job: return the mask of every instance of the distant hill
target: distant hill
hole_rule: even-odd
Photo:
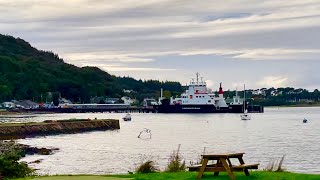
[[[176,95],[182,93],[182,88],[180,82],[161,82],[154,80],[144,81],[135,79],[128,77],[116,77],[96,67],[79,67],[66,63],[55,53],[46,51],[38,50],[33,47],[27,42],[22,39],[0,34],[0,102],[13,99],[32,99],[39,102],[44,100],[44,95],[50,92],[55,92],[60,93],[62,97],[70,99],[75,102],[89,102],[91,97],[101,96],[110,97],[115,97],[119,98],[125,95],[137,98],[141,100],[145,97],[157,97],[161,87],[171,92],[166,94]],[[133,93],[126,94],[122,89],[133,90]]]

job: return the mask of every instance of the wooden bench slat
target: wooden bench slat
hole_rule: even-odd
[[[191,168],[200,167],[203,165],[201,164],[197,164],[195,165],[189,166],[186,168]],[[209,163],[211,164],[207,164],[207,166],[214,166],[217,164],[213,163]]]
[[[233,166],[230,168],[235,169],[258,169],[259,164],[242,164],[244,165]]]
[[[226,172],[226,169],[223,167],[207,167],[205,170],[205,172]],[[243,172],[243,169],[232,169],[233,172]]]
[[[230,168],[234,171],[243,171],[245,169],[258,169],[259,164],[242,164],[244,165],[233,166]],[[216,164],[210,164],[206,166],[205,172],[221,172],[225,171],[224,167],[218,166],[219,167],[215,167]],[[199,171],[199,170],[202,165],[200,164],[197,165],[189,166],[189,171]]]
[[[235,158],[243,156],[245,153],[231,153],[229,154],[223,154],[209,155],[210,154],[200,155],[204,158],[210,158],[208,159],[213,158],[222,158],[220,157],[227,158]]]
[[[200,167],[201,169],[202,164],[198,164],[196,165],[186,167],[190,170],[188,171],[199,171]],[[209,164],[205,167],[213,167],[217,164]]]

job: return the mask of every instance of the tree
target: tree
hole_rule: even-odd
[[[315,89],[312,94],[313,94],[313,98],[316,102],[317,101],[320,99],[320,93],[318,89]]]
[[[33,47],[27,42],[21,39],[10,36],[5,36],[0,34],[0,85],[4,87],[0,87],[0,102],[6,100],[11,100],[13,97],[18,100],[27,99],[34,99],[39,101],[47,99],[46,92],[61,92],[60,96],[67,98],[76,102],[80,101],[85,103],[90,101],[90,97],[100,96],[121,98],[124,94],[122,89],[132,90],[137,93],[133,95],[141,101],[146,97],[151,97],[162,88],[171,91],[172,95],[180,94],[182,91],[181,84],[177,82],[150,80],[146,81],[138,80],[128,77],[119,77],[113,76],[106,72],[96,67],[79,67],[66,63],[55,53],[46,51],[38,50]],[[57,99],[55,99],[55,104],[58,104]],[[43,95],[41,99],[41,94]]]
[[[12,92],[10,88],[6,85],[0,85],[0,101],[1,99],[3,100],[7,100],[12,97]]]
[[[22,153],[16,150],[13,150],[13,151],[1,153],[0,151],[0,178],[2,175],[5,179],[8,178],[20,178],[25,177],[29,175],[35,171],[29,167],[28,166],[27,164],[23,162],[19,162],[19,160],[22,156]]]
[[[59,104],[60,93],[59,92],[55,92],[53,93],[52,94],[52,100],[54,105],[56,106],[60,105]]]
[[[163,92],[163,96],[166,98],[170,98],[172,96],[170,91],[166,90],[164,91]]]
[[[101,98],[98,103],[99,104],[105,104],[105,102],[103,98]]]

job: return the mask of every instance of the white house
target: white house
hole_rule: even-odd
[[[265,90],[261,89],[256,89],[258,90],[253,90],[252,93],[254,95],[266,95]]]
[[[143,102],[143,106],[149,108],[147,107],[152,107],[154,105],[158,105],[158,102],[156,100],[151,98],[152,99],[146,98],[145,98]]]
[[[17,108],[28,109],[35,109],[39,108],[39,104],[29,100],[21,100],[19,101],[14,101],[15,105]]]
[[[131,90],[123,89],[124,94],[125,93],[130,93],[134,91],[132,90]]]
[[[16,104],[12,102],[4,102],[2,103],[3,107],[11,109],[16,107]]]
[[[125,96],[120,99],[124,101],[124,104],[130,105],[136,102],[136,100],[135,99],[131,99],[130,97]]]

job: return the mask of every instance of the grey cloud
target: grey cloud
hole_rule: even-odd
[[[106,70],[113,65],[129,70],[124,72],[118,71],[114,73],[121,75],[131,75],[138,78],[150,78],[163,79],[168,78],[184,82],[188,81],[185,74],[193,74],[193,71],[205,71],[211,80],[218,81],[227,81],[226,85],[230,87],[234,83],[241,81],[250,81],[253,88],[259,86],[254,83],[266,77],[287,77],[292,85],[313,87],[319,85],[319,77],[309,72],[316,72],[319,66],[320,30],[320,14],[317,10],[320,6],[316,0],[298,1],[279,1],[275,0],[267,1],[251,0],[229,1],[195,1],[187,0],[165,1],[93,1],[81,0],[48,2],[48,3],[35,0],[27,2],[21,1],[8,2],[0,0],[0,33],[9,34],[25,39],[39,49],[52,50],[60,54],[66,61],[80,65],[90,64],[102,67]],[[171,71],[160,76],[151,72],[138,73],[139,69],[168,69]],[[71,58],[76,54],[83,56],[97,53],[100,55],[91,59]],[[155,59],[155,61],[141,63],[143,58]],[[269,61],[255,61],[263,59]]]

